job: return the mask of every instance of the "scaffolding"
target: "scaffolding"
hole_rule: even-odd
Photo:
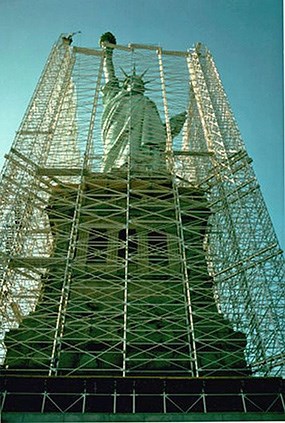
[[[52,50],[3,168],[1,183],[1,217],[0,221],[1,269],[2,362],[6,372],[13,374],[55,376],[91,375],[120,377],[133,376],[231,376],[284,377],[285,290],[283,258],[257,181],[210,52],[201,44],[186,52],[164,50],[159,47],[134,44],[126,46],[112,45],[119,81],[136,69],[137,73],[145,72],[148,81],[146,94],[155,104],[166,129],[166,147],[162,155],[164,164],[157,170],[147,166],[148,158],[132,167],[132,154],[122,166],[103,172],[104,154],[101,127],[103,108],[101,89],[104,83],[104,50],[72,46],[61,36]],[[181,133],[172,138],[171,117],[184,111],[188,114]]]

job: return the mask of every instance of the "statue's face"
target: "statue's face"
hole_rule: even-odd
[[[133,76],[129,76],[124,80],[123,87],[126,91],[134,93],[139,93],[143,94],[145,90],[144,83],[141,77],[136,75],[131,75]]]

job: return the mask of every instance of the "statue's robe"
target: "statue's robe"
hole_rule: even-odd
[[[158,169],[165,165],[164,155],[166,139],[166,135],[165,126],[161,120],[155,103],[141,93],[129,92],[120,88],[119,83],[117,79],[113,79],[106,84],[103,88],[103,98],[104,110],[102,118],[102,131],[104,147],[103,171],[107,172],[115,168],[120,168],[128,163],[133,168]]]

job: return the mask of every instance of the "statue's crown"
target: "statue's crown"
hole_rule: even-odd
[[[143,81],[143,77],[147,71],[146,69],[141,75],[137,75],[136,72],[135,66],[134,66],[132,75],[128,75],[121,67],[121,69],[125,76],[125,78],[123,82],[123,88],[127,90],[128,91],[143,93],[145,90],[145,84],[148,83]]]

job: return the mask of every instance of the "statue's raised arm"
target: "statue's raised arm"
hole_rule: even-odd
[[[121,84],[116,75],[113,60],[113,55],[116,43],[116,37],[108,31],[100,37],[100,44],[104,51],[104,68],[105,84],[102,89],[104,109],[102,119],[102,134],[104,146],[103,171],[107,172],[116,169],[121,169],[127,165],[138,170],[165,170],[165,159],[164,155],[166,142],[166,131],[156,106],[154,102],[145,95],[145,85],[143,78],[145,72],[141,75],[137,75],[134,68],[131,76],[123,71],[125,78]],[[184,112],[170,119],[172,137],[176,136],[181,130],[187,114]]]
[[[116,39],[114,35],[110,32],[105,32],[100,38],[100,45],[104,50],[104,70],[105,82],[107,83],[112,80],[115,80],[115,71],[113,63],[113,48],[105,44],[106,43],[116,45]]]

